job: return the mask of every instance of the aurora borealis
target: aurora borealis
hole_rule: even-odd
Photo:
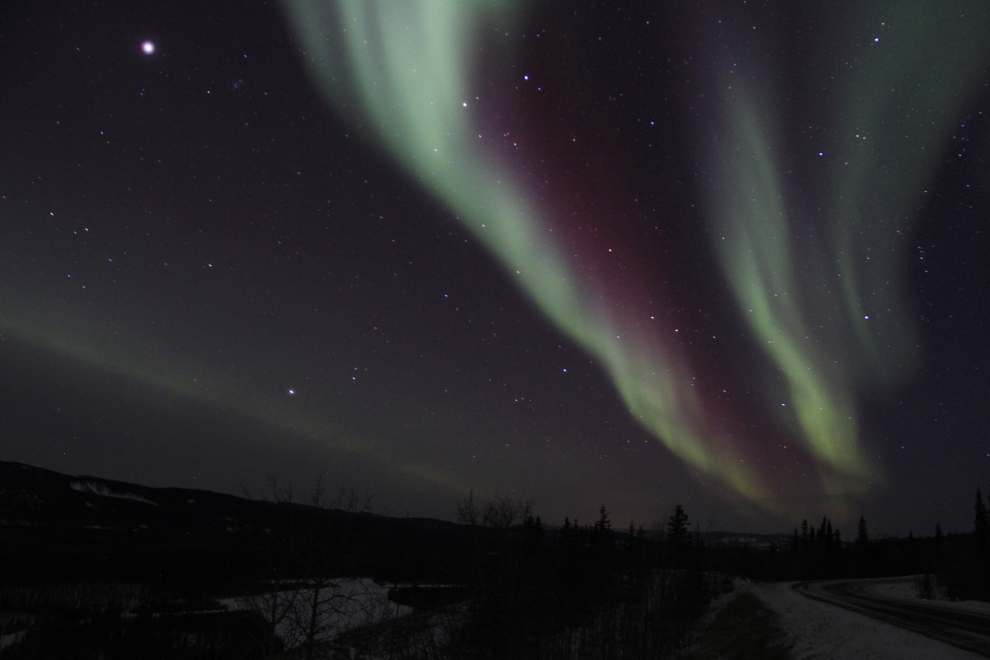
[[[888,20],[868,22],[845,39],[853,44],[849,57],[855,62],[840,82],[843,92],[827,105],[833,117],[824,117],[835,137],[823,141],[813,178],[825,182],[824,193],[805,199],[800,186],[788,187],[782,180],[779,147],[769,137],[776,89],[751,90],[746,70],[760,65],[745,59],[741,72],[734,62],[719,79],[724,136],[715,148],[711,198],[720,260],[748,324],[784,377],[797,425],[810,452],[837,476],[823,481],[828,492],[865,488],[870,472],[858,440],[856,393],[873,384],[896,382],[908,360],[914,323],[902,315],[900,272],[906,256],[901,236],[912,229],[921,195],[940,142],[955,122],[961,104],[986,66],[987,43],[964,25],[966,9],[973,9],[983,21],[986,13],[977,4],[960,8],[960,14],[931,13],[918,4],[898,3],[866,13],[888,18],[901,29],[887,29]],[[816,203],[819,219],[803,207]]]
[[[324,85],[333,100],[335,80],[355,80],[356,93],[387,146],[395,152],[406,167],[447,203],[469,231],[499,259],[509,274],[555,324],[605,368],[633,417],[678,455],[696,467],[719,474],[747,496],[760,496],[760,487],[734,456],[731,443],[719,445],[717,432],[707,427],[697,393],[691,387],[690,369],[650,326],[644,301],[613,300],[614,294],[580,271],[581,254],[568,257],[566,248],[544,219],[552,213],[552,204],[539,204],[506,164],[491,157],[469,114],[472,106],[486,104],[468,90],[475,23],[483,17],[484,5],[432,3],[355,3],[341,3],[338,24],[349,26],[346,31],[320,15],[326,3],[289,3],[307,50],[313,54],[318,85]],[[341,50],[322,36],[341,32],[347,46]],[[332,66],[335,60],[353,63],[348,70]]]
[[[453,501],[470,489],[532,497],[545,518],[590,515],[604,502],[621,519],[651,520],[676,501],[723,527],[769,528],[804,517],[883,514],[897,533],[937,518],[953,525],[952,506],[990,476],[986,265],[990,125],[986,33],[990,12],[979,3],[876,3],[819,10],[737,2],[579,8],[565,15],[542,3],[299,2],[261,9],[156,4],[116,11],[18,3],[8,8],[3,53],[19,65],[4,74],[0,331],[8,436],[2,458],[160,485],[256,489],[268,472],[304,486],[317,472],[344,486],[375,492],[388,511],[451,517]]]

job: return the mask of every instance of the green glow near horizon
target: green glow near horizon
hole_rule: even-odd
[[[506,166],[486,154],[470,119],[475,98],[468,88],[474,52],[472,40],[486,20],[513,21],[520,3],[370,2],[347,0],[332,5],[314,0],[284,3],[302,42],[317,87],[326,94],[331,105],[370,130],[417,180],[446,203],[466,227],[496,257],[547,317],[604,366],[633,416],[674,453],[702,471],[717,476],[754,501],[767,496],[755,475],[706,420],[691,384],[690,368],[676,354],[643,331],[643,321],[630,310],[613,310],[571,264],[542,220],[542,210]]]
[[[140,333],[109,330],[107,325],[95,320],[82,310],[65,311],[64,301],[36,299],[30,304],[16,302],[9,281],[0,286],[0,331],[32,345],[57,354],[82,367],[127,380],[158,391],[167,397],[206,404],[257,424],[259,428],[282,437],[389,465],[398,473],[437,484],[459,493],[470,487],[456,474],[425,461],[409,460],[399,463],[391,459],[394,451],[380,439],[363,434],[359,437],[311,410],[289,403],[285,397],[277,397],[219,374],[214,365],[206,365],[178,358],[175,348],[165,353]]]

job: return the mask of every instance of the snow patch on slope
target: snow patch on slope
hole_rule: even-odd
[[[74,481],[70,483],[70,488],[77,491],[96,495],[104,497],[112,497],[131,500],[154,506],[158,506],[156,503],[142,496],[132,493],[116,493],[112,491],[104,484],[96,482],[87,481],[85,482]]]

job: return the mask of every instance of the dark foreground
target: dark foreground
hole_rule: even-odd
[[[529,503],[498,497],[476,502],[471,495],[457,506],[458,523],[374,515],[346,492],[330,498],[319,487],[302,503],[293,500],[292,489],[272,481],[265,495],[253,498],[174,488],[151,488],[93,477],[65,475],[24,465],[0,462],[0,659],[12,658],[253,658],[332,657],[406,660],[461,658],[660,660],[697,652],[695,657],[787,657],[770,616],[742,597],[718,616],[717,625],[700,624],[712,598],[730,588],[733,574],[770,581],[828,579],[799,586],[806,595],[887,620],[986,655],[988,617],[889,602],[851,580],[924,572],[927,588],[953,598],[978,598],[988,592],[988,535],[979,533],[941,537],[871,540],[862,519],[855,542],[845,543],[826,517],[818,528],[805,523],[791,535],[695,534],[682,506],[650,526],[616,530],[604,505],[593,524],[545,527]]]
[[[638,529],[616,533],[604,507],[593,525],[566,524],[547,530],[528,504],[505,498],[463,502],[458,512],[462,525],[435,520],[390,518],[369,513],[344,494],[332,501],[317,489],[304,505],[293,501],[291,489],[273,483],[265,498],[241,498],[203,491],[151,488],[93,477],[74,477],[11,462],[0,464],[0,658],[262,658],[277,657],[476,658],[591,659],[616,657],[662,659],[677,653],[719,586],[716,574],[706,570],[703,542],[690,534],[687,515],[679,508],[661,539]]]

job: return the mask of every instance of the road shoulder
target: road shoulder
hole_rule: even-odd
[[[751,592],[746,590],[732,593],[718,600],[712,611],[699,625],[695,641],[681,655],[682,660],[792,660],[788,641],[780,625],[778,615],[768,606]]]
[[[943,660],[982,660],[981,656],[842,608],[806,598],[791,589],[791,583],[757,583],[739,582],[738,590],[752,593],[777,613],[780,623],[792,646],[792,655],[795,660],[845,660],[849,659],[892,660],[926,660],[934,657]]]

